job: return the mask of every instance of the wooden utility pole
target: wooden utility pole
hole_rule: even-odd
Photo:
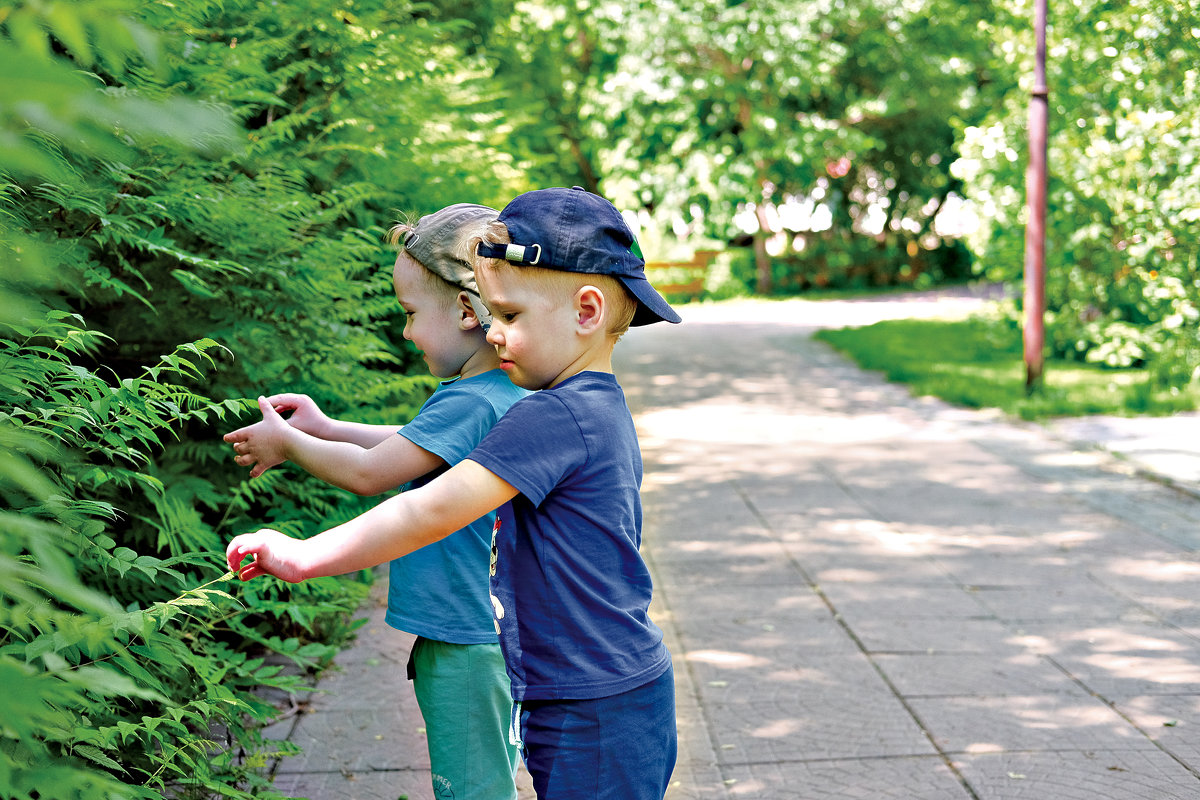
[[[1026,178],[1028,221],[1026,229],[1024,305],[1024,355],[1026,370],[1026,391],[1033,394],[1043,383],[1045,333],[1044,328],[1045,296],[1045,236],[1047,169],[1048,90],[1046,79],[1046,36],[1047,0],[1035,0],[1036,55],[1034,85],[1032,90],[1029,117],[1029,154]]]

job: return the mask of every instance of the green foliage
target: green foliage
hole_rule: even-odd
[[[252,2],[86,0],[76,3],[0,3],[0,252],[0,624],[0,672],[18,691],[0,713],[0,797],[273,797],[261,767],[281,749],[260,731],[278,711],[260,697],[262,686],[294,692],[352,632],[345,619],[366,593],[358,579],[324,579],[293,587],[270,581],[225,586],[221,554],[232,533],[268,524],[304,536],[354,516],[369,502],[281,469],[250,483],[232,463],[219,434],[246,421],[257,393],[288,390],[309,392],[332,414],[379,422],[407,420],[427,394],[431,383],[400,331],[383,232],[398,212],[418,214],[460,199],[501,201],[508,192],[501,178],[470,168],[487,159],[489,144],[452,137],[428,109],[465,114],[455,93],[455,22],[433,23],[422,7],[363,1],[348,9],[317,1],[269,6]]]
[[[1200,215],[1200,31],[1200,16],[1195,4],[1158,0],[1113,4],[1089,1],[1074,4],[1069,16],[1050,15],[1047,68],[1050,97],[1050,119],[1046,281],[1050,345],[1056,356],[1116,366],[1145,365],[1157,386],[1179,388],[1200,379],[1200,276]],[[1003,70],[1019,81],[983,122],[963,129],[963,156],[953,169],[978,209],[981,225],[970,243],[992,279],[1017,281],[1023,270],[1025,136],[1029,86],[1032,78],[1032,16],[1026,4],[1010,3],[1014,20],[991,31],[1006,59]]]
[[[956,154],[955,126],[982,116],[993,93],[993,54],[980,22],[995,13],[991,3],[923,2],[769,2],[714,4],[696,0],[632,4],[624,23],[626,41],[615,74],[590,96],[605,124],[602,153],[607,192],[644,211],[642,222],[670,229],[681,237],[705,236],[755,245],[757,290],[795,289],[817,281],[854,283],[853,265],[878,285],[913,279],[920,273],[939,280],[956,232],[936,227],[937,214],[958,194],[958,182],[948,172]],[[837,261],[855,259],[860,253],[866,262],[842,267]]]
[[[881,371],[891,381],[907,384],[915,396],[931,395],[956,404],[978,408],[996,408],[1026,419],[1093,414],[1167,414],[1200,407],[1200,390],[1180,391],[1155,386],[1144,370],[1054,360],[1047,365],[1044,390],[1030,397],[1024,390],[1022,333],[1009,321],[999,318],[976,317],[963,320],[891,320],[864,327],[819,331],[815,336],[845,353],[866,369]]]
[[[508,162],[518,169],[528,187],[580,185],[597,193],[605,179],[601,155],[614,142],[598,102],[605,94],[627,44],[628,17],[622,3],[567,2],[563,3],[500,2],[476,5],[472,25],[475,41],[472,52],[487,79],[479,88],[488,103],[481,106],[478,118],[502,136],[501,147],[511,153]],[[457,4],[448,4],[447,12],[473,14]]]

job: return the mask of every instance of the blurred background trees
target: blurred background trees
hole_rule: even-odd
[[[643,39],[626,52],[610,110],[625,136],[609,167],[626,178],[630,199],[672,221],[674,229],[701,231],[722,241],[751,242],[757,292],[851,285],[886,285],[925,274],[936,279],[969,275],[969,259],[935,230],[934,222],[958,184],[948,173],[955,154],[955,131],[981,117],[1009,77],[996,74],[980,14],[996,15],[990,4],[871,2],[774,2],[723,4],[684,2],[644,4],[634,25]]]
[[[1197,380],[1200,229],[1200,105],[1200,11],[1194,3],[1141,0],[1119,5],[1081,0],[1054,26],[1048,44],[1050,114],[1047,267],[1048,332],[1054,353],[1118,366],[1145,365],[1164,385],[1180,385]],[[1018,280],[1023,226],[1024,131],[1019,123],[1030,81],[1021,31],[1003,33],[1000,51],[1021,77],[1020,90],[1009,91],[981,123],[963,129],[954,174],[963,181],[979,226],[965,238],[982,273],[996,280]]]
[[[608,196],[630,216],[651,258],[688,258],[697,248],[726,251],[710,294],[789,293],[816,287],[926,286],[975,276],[1016,284],[1022,273],[1025,122],[1032,61],[1032,8],[1022,0],[603,1],[157,0],[0,1],[0,435],[6,446],[0,457],[0,674],[28,700],[0,709],[0,787],[8,797],[270,796],[260,768],[273,751],[260,728],[276,712],[251,692],[262,683],[290,686],[279,659],[316,670],[348,633],[343,615],[362,595],[359,580],[326,580],[299,586],[221,584],[221,550],[233,533],[267,523],[304,536],[356,514],[368,503],[281,467],[250,483],[231,463],[218,435],[250,419],[255,394],[287,390],[311,393],[330,413],[375,422],[408,420],[432,386],[406,342],[389,284],[388,225],[461,200],[501,206],[521,190],[578,184]],[[1148,369],[1163,386],[1184,387],[1198,380],[1200,300],[1200,17],[1184,0],[1079,1],[1050,11],[1049,332],[1057,355]]]

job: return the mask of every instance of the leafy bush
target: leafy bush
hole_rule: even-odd
[[[1200,214],[1200,72],[1196,70],[1200,16],[1195,4],[1142,0],[1116,5],[1090,0],[1073,6],[1069,25],[1052,25],[1047,63],[1050,109],[1046,287],[1049,337],[1053,355],[1115,366],[1144,365],[1159,386],[1180,388],[1200,380],[1200,279]],[[1032,28],[1021,14],[1021,28],[994,25],[991,33],[1007,57],[1005,72],[1026,78],[1019,91],[1011,91],[983,123],[964,128],[962,157],[953,167],[979,212],[982,224],[970,242],[991,279],[1019,280],[1023,270],[1025,136],[1032,54]],[[1016,12],[1021,3],[1004,3]]]
[[[417,214],[460,199],[488,200],[508,189],[465,174],[483,156],[459,140],[438,141],[423,109],[455,106],[437,56],[450,57],[452,23],[437,23],[381,0],[342,10],[320,1],[284,4],[83,0],[73,4],[0,3],[0,286],[0,676],[9,680],[0,719],[0,797],[273,797],[261,767],[289,746],[263,741],[260,727],[277,713],[257,692],[263,686],[295,692],[306,673],[322,668],[351,631],[346,620],[366,592],[359,579],[323,579],[292,587],[271,581],[229,585],[220,554],[232,533],[267,523],[304,536],[352,517],[369,502],[282,469],[248,483],[218,438],[254,407],[248,396],[283,389],[312,393],[330,413],[372,421],[408,419],[431,387],[399,330],[383,233],[399,206]]]

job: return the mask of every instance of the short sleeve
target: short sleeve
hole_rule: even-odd
[[[452,390],[453,384],[444,389],[434,393],[411,422],[400,429],[399,434],[423,449],[436,455],[449,465],[456,464],[469,454],[495,422],[497,414],[492,405],[485,399],[474,392]]]
[[[547,495],[587,460],[587,449],[581,429],[570,410],[560,399],[549,393],[535,393],[514,404],[471,453],[467,456],[510,484],[535,506],[540,505]]]

